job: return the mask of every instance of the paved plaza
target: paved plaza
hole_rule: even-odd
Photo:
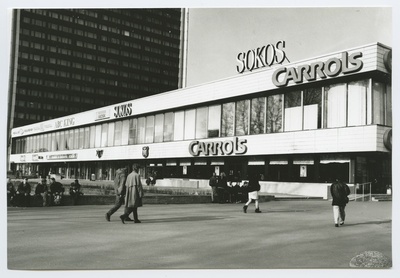
[[[129,223],[122,224],[119,218],[122,210],[113,215],[110,222],[106,221],[104,215],[111,206],[80,206],[16,208],[8,208],[8,236],[7,245],[8,269],[13,270],[105,270],[216,269],[274,269],[325,268],[342,269],[349,268],[349,263],[352,258],[365,251],[376,251],[392,259],[392,245],[391,236],[392,222],[391,210],[392,202],[351,202],[347,207],[347,217],[345,225],[338,228],[334,227],[330,201],[317,200],[266,201],[260,204],[261,214],[254,213],[254,204],[250,204],[247,215],[243,213],[241,204],[146,205],[138,210],[142,224]]]

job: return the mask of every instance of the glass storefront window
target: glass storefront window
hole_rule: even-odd
[[[88,149],[90,145],[90,129],[89,127],[85,127],[84,130],[85,135],[84,136],[84,144],[83,148],[86,149]]]
[[[60,131],[60,141],[59,150],[61,151],[65,150],[66,143],[65,142],[65,131]]]
[[[342,127],[346,126],[346,84],[342,83],[325,87],[325,103],[326,101],[325,110],[326,108],[325,115],[326,115],[325,120],[326,124],[325,125],[326,128]]]
[[[221,105],[216,105],[214,106],[210,106],[208,110],[208,132],[207,137],[210,138],[219,137],[221,125]]]
[[[229,103],[224,103],[222,107],[222,117],[221,132],[221,136],[223,137],[234,136],[234,127],[235,109],[235,105],[234,101]]]
[[[155,117],[154,135],[154,142],[157,143],[163,142],[163,132],[164,118],[164,114],[157,114]]]
[[[111,147],[112,146],[114,145],[115,128],[115,122],[110,122],[109,124],[108,122],[108,127],[107,142],[107,146]]]
[[[302,130],[302,100],[301,91],[296,91],[285,94],[284,99],[285,106],[284,115],[285,120],[284,123],[284,131],[291,131]]]
[[[250,127],[250,134],[261,134],[265,132],[264,124],[265,118],[265,98],[263,97],[258,97],[260,98],[255,98],[251,99],[251,113],[250,122],[251,120]]]
[[[322,88],[311,88],[305,90],[303,96],[303,130],[316,129],[320,129],[322,126]]]
[[[56,132],[55,135],[55,151],[59,151],[60,149],[60,132]]]
[[[198,139],[206,138],[207,136],[207,121],[208,109],[207,107],[203,107],[201,108],[197,108],[196,111],[196,125],[195,138]]]
[[[392,126],[392,89],[390,84],[389,83],[386,87],[386,125],[388,126]]]
[[[114,146],[119,146],[121,145],[122,135],[122,121],[117,121],[116,123],[115,121],[114,136]]]
[[[379,124],[384,125],[385,123],[385,84],[384,84],[380,82],[373,82],[372,95],[372,111],[373,109],[372,118],[372,123],[375,124]]]
[[[138,144],[146,143],[145,142],[145,125],[146,119],[145,117],[142,117],[138,118],[137,135],[138,140]]]
[[[250,100],[242,100],[236,102],[236,106],[235,125],[235,135],[239,136],[244,135],[248,135],[249,127]]]
[[[108,132],[108,123],[105,123],[101,125],[101,142],[100,146],[102,147],[106,147],[107,146]]]
[[[126,119],[122,121],[122,132],[121,145],[128,145],[129,135],[129,119]]]
[[[283,95],[280,94],[278,95],[267,96],[267,110],[266,129],[267,133],[273,133],[282,132],[282,105],[283,105],[282,101]]]
[[[137,144],[137,118],[134,118],[129,120],[129,137],[128,144],[130,145]]]
[[[163,136],[163,140],[164,142],[168,142],[173,140],[174,120],[174,113],[172,112],[168,113],[165,113],[164,117]]]
[[[362,80],[360,81],[356,81],[348,83],[348,106],[347,104],[348,121],[347,125],[352,126],[365,125],[367,116],[366,112],[367,104],[367,100],[368,80]]]
[[[83,149],[84,147],[84,128],[79,128],[79,149]]]
[[[154,116],[147,116],[146,119],[146,124],[145,139],[145,143],[153,143],[154,139]]]
[[[95,147],[97,148],[101,146],[102,132],[102,127],[100,124],[95,126]],[[75,137],[75,145],[77,145],[77,136],[73,136]],[[77,147],[74,148],[77,149]]]
[[[90,148],[94,148],[95,146],[95,136],[96,138],[95,130],[95,126],[90,126]]]
[[[194,109],[190,109],[192,110],[186,110],[185,113],[184,133],[184,139],[186,140],[195,138],[195,126],[196,128],[195,122],[196,110]]]
[[[185,115],[183,111],[178,111],[180,112],[175,112],[174,121],[174,132],[173,137],[175,142],[176,141],[183,140],[184,136],[184,117]]]
[[[73,131],[74,143],[74,149],[79,149],[79,131],[78,129],[74,129]]]

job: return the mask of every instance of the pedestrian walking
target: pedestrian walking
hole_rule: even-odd
[[[48,205],[48,187],[46,183],[46,179],[42,177],[41,182],[39,182],[36,186],[35,191],[35,195],[36,197],[41,199],[43,207],[49,206]]]
[[[251,202],[252,202],[253,199],[255,203],[255,213],[261,213],[260,208],[259,210],[258,192],[260,189],[259,178],[257,174],[250,176],[248,186],[248,199],[247,203],[243,206],[243,212],[246,213],[247,213],[247,209]]]
[[[124,214],[119,217],[124,225],[125,224],[125,220],[131,212],[133,212],[134,222],[137,223],[142,223],[138,218],[138,214],[137,209],[142,206],[142,199],[144,195],[140,176],[138,172],[140,167],[138,164],[133,164],[133,170],[128,176],[126,180],[126,185],[125,206],[125,210]]]
[[[218,196],[217,191],[218,182],[218,178],[215,172],[212,175],[212,176],[209,181],[209,187],[210,185],[212,190],[211,195],[211,197],[212,203],[216,203],[217,201]]]
[[[120,168],[116,170],[116,172],[114,180],[114,191],[116,198],[114,206],[106,213],[105,217],[107,221],[110,221],[110,217],[124,204],[124,201],[126,193],[126,189],[127,169],[125,168]],[[124,221],[134,221],[131,219],[127,216]]]
[[[217,189],[217,193],[219,201],[220,204],[225,203],[227,200],[227,190],[228,184],[227,186],[228,181],[227,177],[225,173],[226,172],[221,172],[220,178],[218,180]]]
[[[339,179],[335,179],[337,180],[333,183],[332,184],[330,190],[332,197],[333,214],[335,227],[339,227],[339,225],[343,225],[346,217],[345,210],[346,205],[349,201],[348,195],[350,194],[350,190],[347,184],[343,182]]]

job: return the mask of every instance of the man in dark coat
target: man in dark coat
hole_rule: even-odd
[[[22,182],[18,185],[16,194],[17,198],[17,205],[23,207],[28,207],[30,203],[30,199],[31,187],[29,183],[27,178],[24,178]]]
[[[56,182],[55,178],[51,178],[50,191],[50,201],[52,204],[53,205],[59,205],[61,204],[63,195],[65,190],[63,186],[60,182]]]
[[[212,191],[211,198],[213,203],[215,203],[217,202],[216,197],[217,199],[217,192],[218,178],[215,172],[214,172],[212,176],[209,181],[209,186],[211,186]]]
[[[14,200],[16,193],[16,189],[15,191],[14,185],[9,177],[8,179],[7,177],[7,206],[14,206]]]
[[[137,208],[142,206],[142,199],[144,195],[141,180],[139,173],[139,168],[141,167],[137,164],[133,164],[132,171],[128,176],[126,180],[126,188],[125,205],[125,209],[124,214],[119,217],[124,225],[125,221],[129,214],[133,212],[134,220],[135,223],[142,223],[138,218]]]
[[[46,183],[46,179],[44,177],[36,186],[35,190],[35,194],[38,198],[42,199],[43,207],[48,206],[48,188]]]
[[[114,190],[116,198],[115,204],[114,205],[105,215],[106,220],[109,221],[112,214],[114,214],[124,203],[125,196],[126,192],[126,186],[125,186],[127,175],[127,169],[125,168],[121,168],[116,171],[116,174],[114,180]],[[134,221],[128,217],[128,216],[123,220],[126,221]]]
[[[338,179],[336,179],[336,181],[332,184],[330,189],[332,197],[332,202],[334,219],[335,227],[339,227],[339,225],[343,225],[344,223],[346,214],[345,213],[345,207],[348,202],[349,202],[348,195],[350,194],[350,190],[347,184],[346,184]]]
[[[78,201],[80,195],[82,195],[82,193],[80,191],[81,186],[78,180],[76,178],[75,180],[70,186],[69,192],[73,202],[73,205],[76,205]]]

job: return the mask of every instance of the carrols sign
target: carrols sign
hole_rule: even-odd
[[[364,55],[360,52],[357,52],[350,55],[346,52],[343,52],[341,58],[332,58],[324,62],[316,62],[309,65],[302,65],[298,67],[283,67],[278,69],[273,73],[272,80],[273,84],[278,87],[283,87],[288,85],[289,81],[292,81],[297,84],[303,83],[303,79],[310,81],[315,81],[318,77],[322,79],[326,79],[328,77],[334,77],[340,74],[347,74],[357,72],[361,70],[363,66],[363,62],[359,59]]]
[[[226,155],[239,154],[243,154],[247,152],[247,145],[246,147],[247,139],[240,139],[236,136],[233,140],[219,141],[204,142],[196,141],[192,141],[189,145],[189,153],[193,156],[206,155],[204,156],[213,155]]]

